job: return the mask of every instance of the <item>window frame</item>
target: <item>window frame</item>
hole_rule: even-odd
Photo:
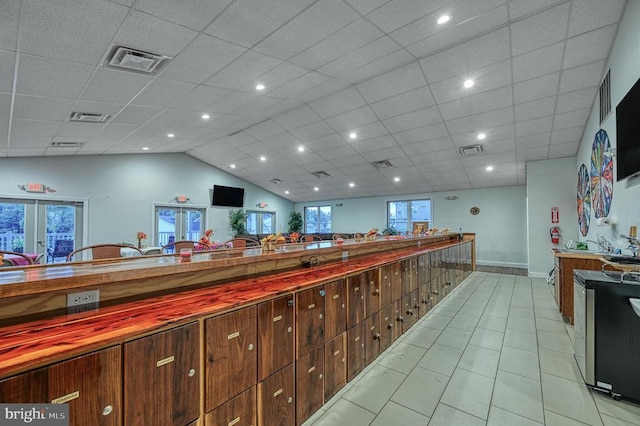
[[[328,233],[332,233],[332,207],[329,203],[328,205],[324,205],[304,206],[303,213],[303,228],[305,234],[312,234],[314,233],[319,234]],[[328,208],[329,212],[329,219],[325,228],[325,230],[322,230],[322,223],[320,211],[324,208]],[[307,209],[317,209],[317,222],[309,223],[307,220]],[[308,226],[315,223],[316,231],[312,231],[308,230]]]
[[[407,231],[411,232],[413,231],[412,224],[415,222],[419,222],[428,221],[430,227],[432,227],[433,221],[433,199],[429,197],[424,198],[397,200],[388,200],[386,210],[387,216],[387,220],[386,220],[388,228],[392,227],[398,231],[403,233]],[[399,230],[396,225],[399,219],[394,219],[394,223],[391,223],[391,203],[407,203],[407,217],[405,222],[403,219],[403,223],[406,222],[406,229]],[[429,218],[425,220],[423,219],[413,220],[412,207],[412,202],[424,202],[429,201]]]

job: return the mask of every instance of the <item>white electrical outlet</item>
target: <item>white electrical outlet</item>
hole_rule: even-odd
[[[342,261],[347,261],[348,259],[348,251],[343,251],[342,254]]]
[[[69,308],[83,305],[92,304],[99,302],[99,289],[67,294],[67,308]]]

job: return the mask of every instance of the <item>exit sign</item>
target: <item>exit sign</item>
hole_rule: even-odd
[[[25,186],[25,190],[26,192],[39,193],[44,193],[46,192],[46,188],[44,184],[40,183],[27,183]]]

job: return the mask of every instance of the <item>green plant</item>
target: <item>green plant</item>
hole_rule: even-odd
[[[393,226],[392,225],[387,227],[382,231],[383,236],[384,235],[397,235],[398,233],[397,229]]]
[[[301,232],[303,224],[302,215],[298,212],[292,211],[288,222],[289,230],[290,234],[292,232]]]
[[[229,224],[234,236],[242,235],[246,234],[246,222],[247,216],[245,211],[241,209],[236,210],[229,210]]]
[[[17,252],[23,252],[24,246],[24,241],[23,237],[14,237],[13,236],[11,246],[12,244],[12,251]]]

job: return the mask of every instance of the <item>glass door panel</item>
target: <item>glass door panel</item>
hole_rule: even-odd
[[[204,233],[203,225],[205,217],[205,208],[188,208],[165,206],[157,206],[155,209],[155,240],[157,246],[163,246],[175,241],[186,240],[198,241]]]

